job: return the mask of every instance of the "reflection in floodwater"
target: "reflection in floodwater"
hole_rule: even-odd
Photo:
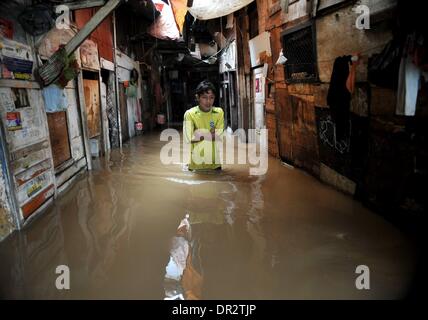
[[[163,144],[155,134],[136,138],[124,146],[123,153],[114,151],[105,158],[94,163],[95,170],[81,177],[65,195],[56,200],[54,205],[22,231],[15,233],[0,244],[0,296],[6,298],[47,299],[340,299],[383,299],[398,298],[404,296],[412,277],[415,259],[414,245],[394,227],[350,198],[326,186],[298,170],[284,167],[275,159],[269,159],[269,170],[265,176],[250,176],[247,165],[225,165],[223,172],[207,173],[183,172],[181,163],[167,166],[160,163],[159,154]],[[360,265],[368,265],[371,273],[371,290],[361,291],[355,288],[356,268]],[[55,285],[57,265],[67,265],[70,269],[70,290],[57,290]]]

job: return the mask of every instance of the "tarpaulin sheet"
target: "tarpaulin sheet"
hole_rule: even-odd
[[[206,20],[218,18],[229,14],[241,9],[249,4],[255,0],[209,0],[211,1],[203,0],[194,0],[191,8],[189,8],[189,12],[197,19],[202,20]]]
[[[170,0],[177,25],[180,31],[180,33],[183,33],[183,28],[185,20],[185,16],[186,16],[188,10],[187,5],[187,0]]]

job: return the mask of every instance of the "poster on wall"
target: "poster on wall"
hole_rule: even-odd
[[[33,56],[32,52],[31,47],[21,43],[8,39],[4,37],[0,36],[0,58],[2,71],[0,75],[4,78],[9,78],[23,80],[28,80],[32,78],[33,64]]]

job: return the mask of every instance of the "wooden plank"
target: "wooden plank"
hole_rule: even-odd
[[[44,172],[48,170],[52,167],[50,158],[45,160],[23,172],[18,175],[15,175],[16,183],[17,186],[19,187],[33,179]]]
[[[57,182],[58,188],[62,188],[63,184],[64,184],[68,181],[86,166],[86,161],[83,157],[80,161],[75,162],[68,168],[61,173],[61,174],[57,176]]]
[[[17,194],[18,202],[21,206],[31,201],[38,196],[41,192],[43,190],[49,186],[54,184],[54,179],[51,170],[49,170],[42,173],[36,177],[22,185],[17,188]]]
[[[68,180],[58,187],[58,194],[60,195],[67,191],[76,181],[83,173],[84,175],[84,169],[83,171],[84,165],[83,167],[73,174],[73,176]],[[81,160],[84,161],[84,162],[86,166],[86,160],[84,159]]]
[[[34,161],[38,162],[47,158],[37,157],[31,157],[36,153],[40,151],[45,151],[49,148],[49,144],[47,140],[46,140],[39,143],[29,146],[23,148],[10,153],[10,160],[13,165],[14,171],[23,168],[27,168],[32,165],[31,161],[27,161],[30,156]],[[25,165],[19,165],[24,161]]]
[[[88,134],[89,136],[88,129],[87,120],[86,107],[84,91],[83,84],[83,78],[81,73],[79,73],[77,81],[78,81],[78,90],[80,109],[82,125],[83,136],[85,149],[86,158],[88,165],[88,170],[92,170],[92,160],[91,155]]]
[[[26,204],[21,208],[24,219],[26,219],[32,214],[39,208],[41,207],[46,200],[54,194],[54,185],[51,185],[47,188],[36,197]]]
[[[13,180],[12,169],[8,160],[10,157],[9,152],[5,138],[4,126],[0,124],[0,162],[1,166],[0,170],[4,180],[4,186],[6,190],[10,192],[9,203],[9,209],[14,221],[17,228],[20,229],[22,226],[22,218],[19,211],[19,207],[17,201],[16,193],[11,191],[15,189],[14,181]]]
[[[78,104],[77,88],[73,89],[66,89],[66,91],[68,102],[67,116],[69,132],[69,136],[71,140],[77,137],[82,136],[82,134]]]

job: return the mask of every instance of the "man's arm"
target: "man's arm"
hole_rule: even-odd
[[[183,133],[185,138],[185,142],[193,144],[204,140],[204,137],[199,135],[199,133],[197,129],[195,133],[195,127],[190,115],[187,111],[184,116]]]
[[[183,129],[183,131],[184,139],[186,143],[191,143],[192,141],[193,134],[194,128],[193,121],[192,121],[188,112],[186,112],[184,116]]]
[[[215,127],[216,128],[211,130],[213,140],[216,139],[217,141],[221,141],[222,137],[223,139],[224,129],[224,113],[222,109],[219,110],[221,110],[219,119],[216,123]]]

